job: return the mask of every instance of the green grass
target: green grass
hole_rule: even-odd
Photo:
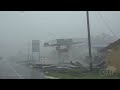
[[[81,73],[80,70],[76,69],[71,69],[73,70],[68,70],[61,72],[57,71],[59,72],[55,72],[51,71],[46,74],[47,76],[51,76],[61,79],[120,79],[120,75],[118,76],[119,75],[107,76],[102,76],[98,73],[94,72],[90,73],[90,72],[85,73]]]

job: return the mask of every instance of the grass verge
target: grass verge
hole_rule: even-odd
[[[61,79],[120,79],[120,75],[107,76],[103,75],[103,76],[96,72],[89,72],[81,73],[79,70],[75,69],[71,69],[73,70],[68,70],[61,72],[57,71],[59,72],[56,72],[50,71],[45,75],[50,76]]]

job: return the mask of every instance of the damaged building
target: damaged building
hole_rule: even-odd
[[[104,54],[104,61],[105,61],[107,66],[112,66],[116,68],[117,72],[120,72],[120,39],[118,39],[118,40],[112,43],[106,47],[104,48],[100,51],[103,56]]]

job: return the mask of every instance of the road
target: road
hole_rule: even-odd
[[[44,74],[43,73],[32,68],[30,68],[24,65],[20,64],[18,64],[15,62],[7,60],[1,60],[0,63],[0,79],[44,79]]]

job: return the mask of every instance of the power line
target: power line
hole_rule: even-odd
[[[96,26],[94,25],[98,23],[93,23],[94,21],[93,22],[91,18],[91,24],[89,25],[92,27],[90,28],[95,28],[92,26]],[[91,29],[91,32],[94,33],[93,36],[94,35],[96,34],[94,32],[93,29]],[[99,21],[98,17],[95,15],[97,17],[98,21]]]
[[[93,28],[95,28],[92,26],[96,26],[94,25],[98,23],[92,23],[94,22],[93,20],[90,24],[90,27]],[[95,34],[93,30],[92,28],[91,31],[93,34],[94,36]],[[103,39],[106,44],[108,44],[108,42],[107,42]],[[92,40],[94,40],[96,38],[94,37],[95,38],[90,41],[93,42]],[[95,15],[97,18],[97,19],[99,18]],[[91,18],[90,22],[92,20]],[[96,13],[95,12],[95,14],[96,14]],[[98,21],[99,21],[99,20],[98,19]],[[92,47],[92,44],[91,45]]]
[[[118,39],[118,38],[112,30],[109,25],[108,25],[103,17],[99,11],[99,14],[105,24],[108,28],[111,33],[113,34],[116,39]]]
[[[99,22],[100,22],[100,21],[96,13],[94,13],[94,14]],[[104,40],[107,45],[109,43],[107,42],[103,39]],[[101,27],[100,26],[100,28],[101,28]]]
[[[96,26],[94,25],[98,23],[93,23],[93,20],[90,25],[91,27],[91,28],[95,28],[92,26]],[[97,13],[94,13],[98,21],[100,22],[96,14]],[[93,36],[94,35],[96,34],[94,32],[93,29],[91,29],[91,32],[94,33]],[[108,44],[108,42],[105,42],[107,41],[103,39],[106,44]],[[91,18],[91,20],[92,20],[92,19]],[[100,28],[101,28],[101,27],[100,26]]]
[[[84,20],[84,15],[80,16],[82,17],[81,20],[80,26],[82,29],[82,25]]]

